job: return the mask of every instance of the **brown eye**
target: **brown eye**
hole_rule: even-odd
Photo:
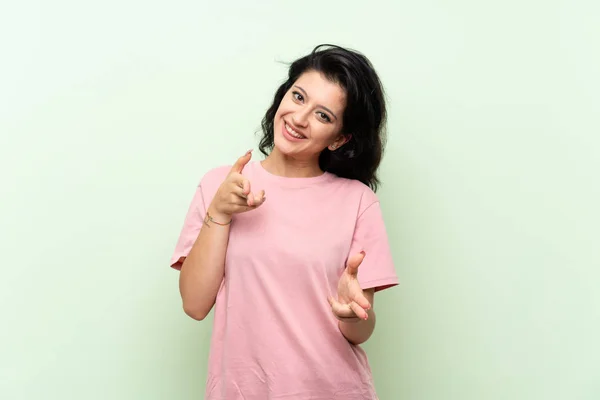
[[[322,112],[318,112],[319,117],[327,122],[331,122],[331,120],[328,115]]]
[[[294,91],[293,93],[293,97],[298,101],[303,101],[303,96],[298,92]]]

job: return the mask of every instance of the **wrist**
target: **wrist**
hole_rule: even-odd
[[[205,219],[205,223],[209,222],[213,222],[219,225],[229,225],[232,219],[232,216],[226,213],[220,211],[212,204],[208,207]]]

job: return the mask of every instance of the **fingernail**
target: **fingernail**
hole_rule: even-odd
[[[251,149],[247,151],[245,155],[246,155],[250,154],[253,150],[254,149]]]
[[[360,252],[364,257],[366,255],[366,253],[364,250]]]

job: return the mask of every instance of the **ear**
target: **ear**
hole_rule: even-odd
[[[332,144],[328,146],[329,151],[334,151],[338,149],[346,143],[352,138],[352,134],[340,134],[340,135]]]

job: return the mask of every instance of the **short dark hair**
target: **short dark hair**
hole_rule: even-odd
[[[383,86],[370,61],[359,52],[334,45],[323,44],[316,47],[310,54],[296,60],[290,65],[287,79],[276,91],[272,104],[264,116],[261,124],[263,136],[259,145],[260,150],[266,157],[274,147],[274,118],[282,99],[297,79],[304,73],[310,71],[320,72],[328,79],[340,85],[346,91],[346,104],[342,121],[342,134],[351,136],[350,140],[335,151],[325,150],[319,155],[319,165],[321,169],[341,177],[359,180],[368,186],[374,191],[378,189],[379,181],[377,171],[382,158],[385,145],[387,113]]]

